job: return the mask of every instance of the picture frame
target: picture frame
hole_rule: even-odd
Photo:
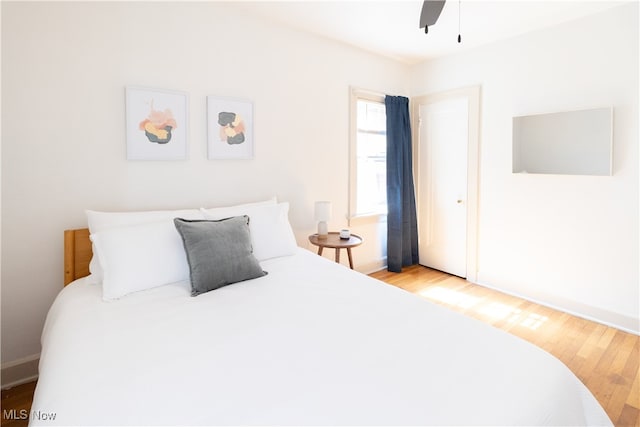
[[[208,153],[208,160],[229,159],[252,159],[254,155],[254,141],[253,130],[254,126],[253,115],[253,104],[250,100],[229,98],[214,96],[207,96],[207,119]]]
[[[188,156],[188,96],[187,92],[159,89],[154,89],[132,86],[127,86],[125,90],[126,96],[126,134],[127,160],[186,160]]]

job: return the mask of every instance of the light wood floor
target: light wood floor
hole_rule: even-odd
[[[8,389],[1,392],[1,406],[2,410],[1,427],[22,427],[28,425],[28,416],[31,407],[33,395],[35,389],[36,381],[31,382]]]
[[[378,272],[371,276],[421,296],[449,308],[480,320],[527,340],[552,354],[568,366],[596,397],[616,426],[640,426],[640,386],[639,361],[640,340],[638,336],[577,317],[470,283],[463,279],[421,266],[413,266],[404,269],[402,273]]]
[[[573,316],[467,282],[463,279],[423,267],[414,266],[405,269],[402,273],[377,272],[371,276],[419,295],[432,301],[483,321],[532,342],[562,360],[591,391],[602,405],[616,426],[640,426],[640,389],[639,358],[640,340],[638,336]],[[27,420],[11,420],[4,417],[4,410],[15,409],[18,415],[22,409],[30,410],[35,381],[12,389],[2,391],[2,426],[11,427],[27,426]]]

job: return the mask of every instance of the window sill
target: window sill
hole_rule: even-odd
[[[371,214],[366,214],[350,216],[348,221],[350,227],[362,225],[378,223],[382,222],[386,222],[387,217],[387,213],[373,213]]]

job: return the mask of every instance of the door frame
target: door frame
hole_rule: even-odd
[[[467,159],[467,197],[466,204],[467,210],[466,279],[471,282],[477,282],[478,266],[478,228],[479,206],[480,156],[480,104],[481,88],[479,85],[430,94],[411,97],[411,114],[413,134],[413,159],[414,179],[416,188],[417,206],[421,207],[419,198],[421,185],[419,164],[420,154],[420,106],[450,99],[465,97],[468,104],[468,136]]]

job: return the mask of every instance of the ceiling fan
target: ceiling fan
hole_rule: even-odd
[[[423,3],[419,23],[419,28],[424,28],[426,35],[428,32],[428,27],[434,25],[438,19],[441,13],[444,6],[446,0],[424,0]],[[460,28],[460,0],[459,0],[458,5],[459,18],[458,22],[459,26],[458,43],[462,42],[461,41]]]

